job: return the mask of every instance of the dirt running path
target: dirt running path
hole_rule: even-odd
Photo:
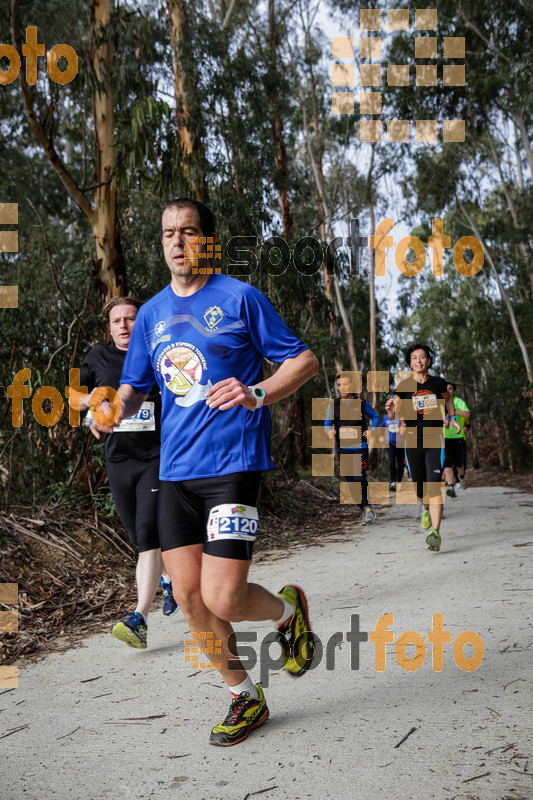
[[[252,568],[252,578],[276,591],[286,582],[300,582],[308,591],[312,624],[323,645],[324,657],[310,673],[297,681],[279,671],[267,672],[265,655],[262,671],[271,718],[243,744],[225,750],[207,745],[210,727],[225,716],[230,700],[216,673],[193,668],[184,661],[184,639],[189,635],[181,615],[166,620],[158,611],[149,617],[149,650],[133,651],[106,634],[94,635],[81,647],[58,653],[20,670],[19,689],[0,692],[0,769],[3,800],[131,800],[187,798],[212,800],[360,798],[466,800],[530,800],[533,796],[532,714],[531,709],[533,496],[504,488],[472,488],[446,504],[441,553],[428,553],[412,507],[390,507],[368,529],[347,525],[337,539],[284,554],[276,551]],[[442,672],[433,671],[428,634],[435,613],[440,613],[453,642],[462,631],[475,631],[484,642],[484,661],[476,671],[462,671],[453,660],[452,643],[444,645]],[[361,631],[371,632],[383,614],[393,613],[394,643],[386,645],[385,670],[374,670],[375,646],[369,641],[362,641],[356,670],[356,646],[345,639],[357,613]],[[414,672],[402,669],[395,656],[397,636],[406,631],[419,633],[428,649],[424,664]],[[237,625],[237,630],[257,632],[257,654],[269,624]],[[474,650],[467,644],[463,654],[469,658]],[[406,657],[414,656],[414,646],[407,647]],[[251,672],[259,680],[259,664]]]

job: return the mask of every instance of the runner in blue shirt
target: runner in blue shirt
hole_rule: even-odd
[[[368,464],[368,431],[367,417],[371,422],[370,431],[379,424],[379,415],[366,400],[362,401],[354,391],[353,376],[350,372],[337,374],[336,380],[339,397],[328,407],[325,420],[325,429],[328,436],[335,441],[340,456],[344,457],[345,463],[350,456],[352,463],[351,474],[346,476],[347,482],[361,482],[361,525],[369,524],[375,520],[376,514],[373,507],[368,501],[368,481],[366,475]],[[356,410],[353,415],[348,411],[352,405]],[[341,404],[348,412],[341,411]],[[350,420],[345,419],[350,416]]]
[[[160,542],[165,566],[172,580],[175,596],[192,632],[211,632],[222,652],[206,654],[229,686],[233,698],[228,715],[211,733],[210,743],[225,746],[238,743],[269,717],[262,688],[246,674],[232,645],[233,621],[272,619],[280,635],[285,669],[294,676],[303,675],[311,666],[314,650],[305,595],[300,588],[288,584],[276,596],[257,584],[248,583],[248,571],[258,524],[257,505],[262,471],[273,468],[270,452],[270,415],[266,406],[291,394],[318,371],[318,360],[288,328],[265,297],[251,285],[222,275],[209,275],[208,245],[215,241],[214,215],[204,204],[189,198],[176,198],[162,210],[161,241],[171,277],[170,285],[140,308],[122,375],[120,393],[122,408],[116,424],[136,411],[156,378],[162,396],[159,519]],[[263,357],[280,364],[278,371],[264,381],[262,374]],[[197,266],[185,254],[196,248],[199,256]]]
[[[398,431],[400,423],[395,414],[395,407],[394,398],[390,397],[386,402],[385,408],[386,412],[382,419],[380,427],[388,429],[388,456],[390,480],[390,491],[396,491],[396,484],[401,483],[404,470],[404,447],[396,447],[396,435]],[[384,442],[384,437],[380,437],[380,441]]]

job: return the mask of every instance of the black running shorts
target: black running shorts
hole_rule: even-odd
[[[242,560],[251,560],[254,541],[237,538],[224,538],[213,541],[207,537],[207,524],[211,508],[222,505],[257,507],[262,476],[262,472],[240,472],[221,476],[181,481],[160,481],[159,504],[158,514],[159,522],[159,538],[162,551],[194,544],[203,544],[205,554]]]
[[[460,468],[464,466],[466,461],[466,443],[464,438],[449,438],[445,440],[445,458],[444,467],[458,467]]]

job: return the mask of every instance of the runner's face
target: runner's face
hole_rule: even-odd
[[[454,390],[452,385],[450,384],[448,384],[447,387],[448,392],[450,396],[453,396]]]
[[[192,265],[185,266],[184,247],[193,245],[193,238],[203,236],[196,208],[186,207],[181,208],[171,207],[165,210],[162,217],[162,243],[165,259],[173,279],[187,278],[192,275]],[[198,249],[200,253],[205,251],[205,245],[199,244]],[[199,261],[198,267],[206,265],[206,260]]]
[[[115,345],[118,349],[127,351],[137,313],[137,308],[129,304],[121,304],[112,308],[109,314],[109,326],[112,339]]]
[[[340,396],[344,398],[349,394],[353,393],[353,388],[351,380],[348,378],[340,378],[337,382],[338,389]]]
[[[429,366],[429,358],[426,353],[423,349],[416,349],[411,354],[410,361],[412,370],[417,374],[423,374],[428,372]]]

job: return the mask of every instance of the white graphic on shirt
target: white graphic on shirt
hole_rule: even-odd
[[[161,336],[165,329],[165,322],[163,321],[159,321],[156,325],[154,330],[155,330],[156,337],[157,336]]]
[[[166,388],[176,396],[175,403],[183,407],[188,407],[204,399],[207,391],[212,385],[210,380],[204,385],[200,384],[203,372],[206,368],[206,361],[200,350],[190,343],[184,342],[178,342],[167,345],[158,357],[156,365],[157,369],[161,374]]]

